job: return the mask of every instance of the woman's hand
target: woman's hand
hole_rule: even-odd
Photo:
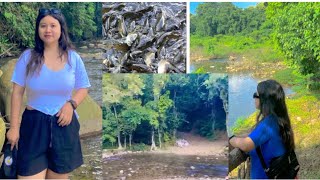
[[[57,123],[60,124],[58,125],[63,127],[69,125],[71,122],[73,114],[73,110],[74,112],[72,105],[71,106],[70,102],[66,102],[62,108],[60,110],[56,116],[60,118],[58,119]]]
[[[6,136],[7,136],[8,141],[11,145],[11,149],[12,151],[15,145],[18,150],[19,131],[19,127],[10,127],[9,131],[8,131]]]

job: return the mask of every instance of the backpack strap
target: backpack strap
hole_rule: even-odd
[[[267,166],[264,160],[260,146],[259,145],[256,149],[256,151],[258,155],[260,161],[265,172],[268,172],[269,171],[269,167],[268,169]]]

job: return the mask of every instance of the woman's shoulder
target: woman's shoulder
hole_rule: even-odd
[[[76,50],[72,49],[68,50],[68,52],[71,58],[80,58],[80,56]]]
[[[32,49],[27,49],[23,51],[20,56],[18,60],[18,61],[29,62],[29,61],[31,57]]]
[[[264,120],[264,125],[272,128],[276,128],[277,126],[277,117],[274,115],[269,115],[265,117]]]
[[[27,48],[29,49],[24,50],[21,55],[22,56],[26,56],[30,57],[33,50],[34,49]]]

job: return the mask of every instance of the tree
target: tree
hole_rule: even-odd
[[[285,55],[287,59],[291,66],[299,70],[303,75],[307,75],[311,77],[311,80],[320,82],[320,10],[320,3],[312,2],[290,3],[281,2],[273,3],[269,2],[267,7],[266,12],[268,20],[273,23],[274,30],[272,35],[277,43],[278,47]]]
[[[132,97],[137,95],[142,94],[142,88],[144,88],[143,80],[141,79],[139,75],[135,74],[123,74],[119,75],[111,74],[105,74],[103,77],[103,88],[102,86],[103,94],[103,103],[107,108],[111,108],[112,111],[117,122],[118,146],[119,150],[120,149],[122,148],[121,139],[121,131],[124,129],[123,124],[124,126],[123,119],[119,118],[117,109],[123,104],[121,104],[126,97]]]

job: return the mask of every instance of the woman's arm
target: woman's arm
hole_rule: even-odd
[[[73,108],[71,103],[70,102],[66,102],[62,108],[60,110],[57,115],[59,118],[57,122],[60,126],[66,126],[70,124],[72,119],[73,112]],[[72,100],[75,101],[76,105],[77,106],[81,104],[81,103],[87,95],[88,93],[88,89],[86,88],[81,88],[77,90],[76,91],[74,95],[73,94]]]
[[[229,142],[232,146],[240,149],[245,152],[248,152],[254,149],[255,147],[254,143],[250,137],[237,137],[236,136],[232,137],[229,141]]]
[[[19,123],[20,113],[21,107],[23,99],[23,95],[25,90],[25,88],[15,83],[13,83],[13,90],[11,96],[11,104],[10,123],[10,128],[7,134],[8,141],[9,141],[11,145],[11,149],[13,149],[14,145],[16,145],[18,141],[19,137],[20,121]]]

